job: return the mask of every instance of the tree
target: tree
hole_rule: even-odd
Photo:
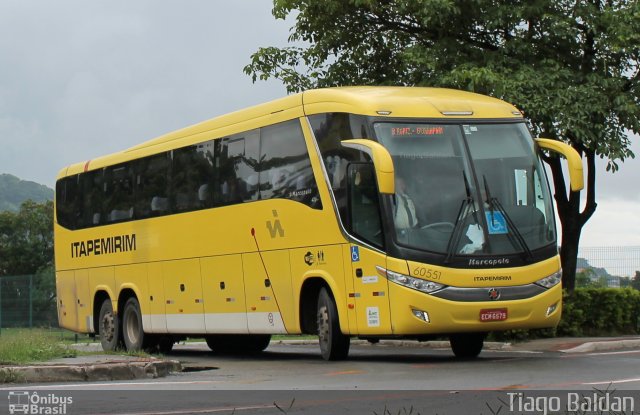
[[[534,134],[568,142],[586,159],[587,177],[585,202],[581,202],[580,193],[568,191],[559,158],[546,156],[554,179],[555,193],[562,229],[561,254],[564,286],[571,292],[574,288],[578,246],[582,228],[596,210],[595,185],[595,157],[608,158],[607,170],[615,172],[620,161],[633,157],[628,132],[640,133],[640,47],[640,3],[633,0],[544,0],[499,2],[488,0],[274,0],[273,15],[281,20],[292,14],[296,20],[288,41],[294,45],[283,48],[267,47],[258,49],[244,69],[255,80],[280,79],[290,92],[316,87],[351,85],[406,85],[451,87],[492,95],[512,103],[525,112]]]
[[[18,275],[35,274],[40,270],[53,265],[53,202],[49,201],[41,204],[31,201],[25,201],[17,213],[6,211],[0,213],[0,275]]]
[[[586,268],[581,271],[576,273],[576,287],[584,288],[593,286],[593,278],[596,274],[592,268]]]
[[[636,271],[634,276],[631,281],[631,287],[637,290],[640,290],[640,271]]]
[[[13,304],[14,310],[8,310],[20,314],[21,319],[15,318],[9,324],[24,325],[27,321],[26,311],[31,301],[32,313],[32,320],[38,324],[50,325],[56,323],[55,284],[55,272],[53,266],[53,203],[49,201],[41,204],[31,201],[27,201],[22,203],[18,212],[0,212],[0,274],[2,286],[2,296],[0,304]],[[8,323],[5,316],[3,323]],[[3,307],[6,312],[8,307]]]

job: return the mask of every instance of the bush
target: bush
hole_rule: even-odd
[[[640,291],[627,288],[623,289],[605,288],[582,288],[576,290],[571,294],[565,293],[563,301],[564,305],[562,319],[556,331],[558,336],[603,336],[636,334],[640,333]]]
[[[564,292],[562,318],[560,323],[556,329],[512,330],[491,333],[488,340],[505,341],[524,341],[537,338],[561,337],[607,336],[640,334],[640,291],[629,288],[620,289],[612,288],[595,288],[578,288],[571,294]]]

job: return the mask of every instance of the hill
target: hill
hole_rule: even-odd
[[[36,202],[43,202],[49,200],[53,200],[54,192],[51,188],[34,182],[22,180],[10,174],[0,174],[0,211],[18,211],[21,204],[25,201],[30,199]]]

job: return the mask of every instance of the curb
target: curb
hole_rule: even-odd
[[[587,342],[572,348],[560,350],[558,351],[565,353],[589,353],[599,351],[608,351],[624,349],[640,349],[640,339],[630,339],[626,340],[603,341],[599,342]]]
[[[438,341],[439,340],[421,342],[413,340],[382,340],[378,343],[373,344],[365,340],[351,340],[350,344],[353,346],[389,347],[415,347],[435,349],[450,349],[450,342],[446,340]],[[277,340],[270,343],[274,345],[317,345],[319,340]],[[484,349],[489,350],[510,350],[511,346],[511,343],[501,342],[484,342]]]
[[[0,383],[37,383],[54,382],[62,380],[72,382],[125,380],[144,379],[164,377],[171,373],[182,371],[182,366],[179,361],[169,360],[145,360],[124,362],[120,361],[92,364],[60,365],[56,364],[52,365],[6,366],[0,368]]]

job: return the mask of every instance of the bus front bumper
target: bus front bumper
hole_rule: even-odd
[[[468,332],[483,332],[516,329],[551,328],[556,327],[560,321],[562,305],[562,290],[561,283],[529,298],[514,300],[480,301],[453,301],[440,298],[395,284],[389,283],[389,294],[393,332],[394,335],[403,336]]]

